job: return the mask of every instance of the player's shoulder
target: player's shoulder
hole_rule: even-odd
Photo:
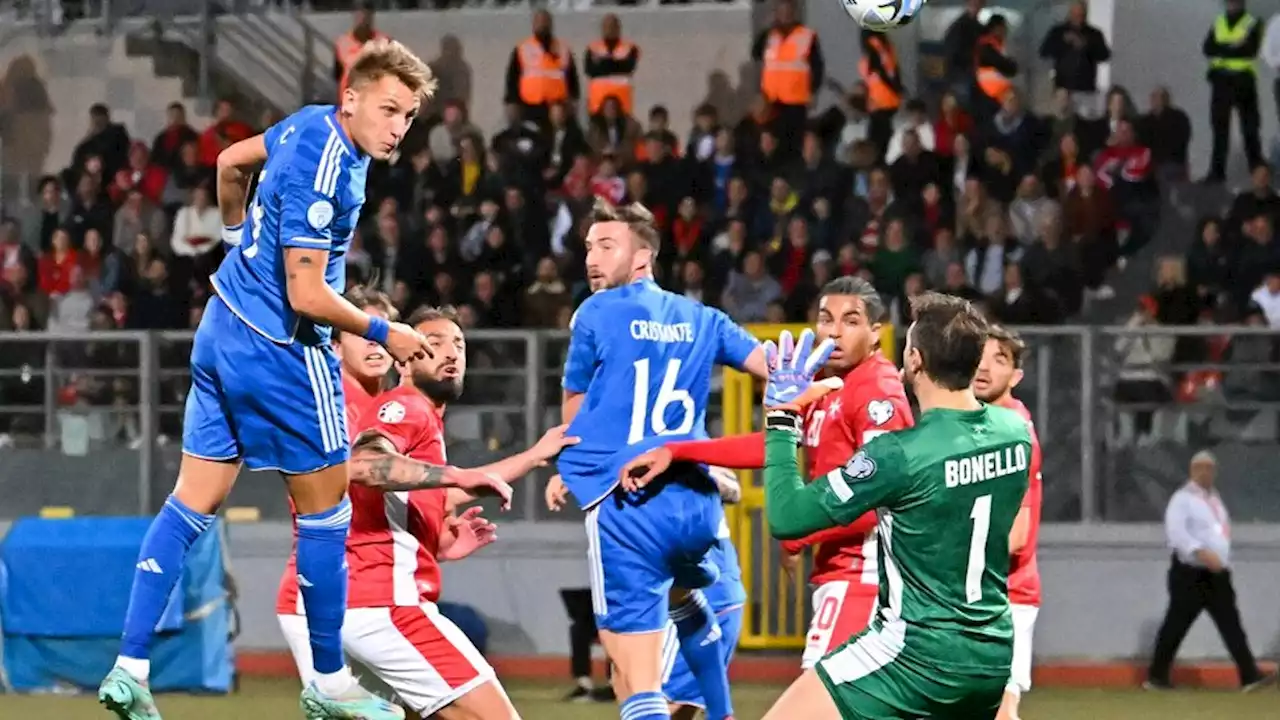
[[[880,403],[888,402],[894,405],[906,405],[907,396],[897,368],[893,363],[879,353],[875,354],[850,371],[844,378],[845,382],[841,391],[846,405],[862,407],[878,401]]]
[[[437,424],[437,414],[425,396],[415,388],[401,385],[384,392],[372,399],[367,406],[370,410],[367,415],[369,420],[384,425],[400,425],[428,427]]]
[[[1013,411],[1025,420],[1029,424],[1033,423],[1033,419],[1030,412],[1024,403],[1014,397],[1010,396],[1006,402],[998,404],[998,406]]]
[[[1019,438],[1024,437],[1030,440],[1031,426],[1029,417],[1025,417],[1015,409],[997,405],[986,405],[986,422],[993,430],[1001,435],[1011,438]]]

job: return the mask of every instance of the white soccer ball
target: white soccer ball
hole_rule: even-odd
[[[843,0],[845,10],[861,27],[877,32],[886,32],[909,22],[926,0]]]

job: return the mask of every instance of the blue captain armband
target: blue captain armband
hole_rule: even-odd
[[[365,339],[385,345],[388,339],[390,325],[389,321],[381,317],[375,316],[370,316],[368,327],[363,336]]]

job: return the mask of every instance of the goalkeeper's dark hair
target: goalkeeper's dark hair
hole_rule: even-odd
[[[979,365],[990,330],[990,324],[979,310],[968,301],[958,297],[934,292],[927,292],[912,299],[911,306],[914,322],[910,330],[909,346],[919,352],[923,366],[922,371],[941,388],[957,391],[970,387]]]
[[[1027,344],[1017,332],[998,324],[992,323],[988,331],[988,340],[993,340],[999,343],[1003,351],[1010,359],[1015,368],[1022,370],[1027,349]]]
[[[353,305],[362,310],[374,309],[380,311],[386,315],[389,321],[394,322],[398,321],[400,315],[388,295],[375,288],[376,277],[367,285],[354,285],[345,292],[343,297]],[[335,342],[340,336],[340,331],[334,327],[332,335]]]
[[[834,295],[852,296],[860,298],[865,306],[868,323],[876,323],[883,322],[886,312],[885,304],[882,297],[871,282],[857,276],[842,276],[828,282],[821,290],[819,298]]]

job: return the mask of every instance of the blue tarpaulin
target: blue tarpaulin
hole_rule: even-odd
[[[151,520],[146,518],[86,518],[59,520],[25,519],[16,522],[0,546],[0,618],[4,635],[4,663],[9,682],[18,691],[33,691],[66,684],[93,689],[110,668],[117,653],[138,551]],[[234,658],[229,639],[230,608],[226,597],[220,527],[215,524],[192,548],[177,588],[162,618],[153,651],[151,685],[158,691],[226,692],[231,690]]]

